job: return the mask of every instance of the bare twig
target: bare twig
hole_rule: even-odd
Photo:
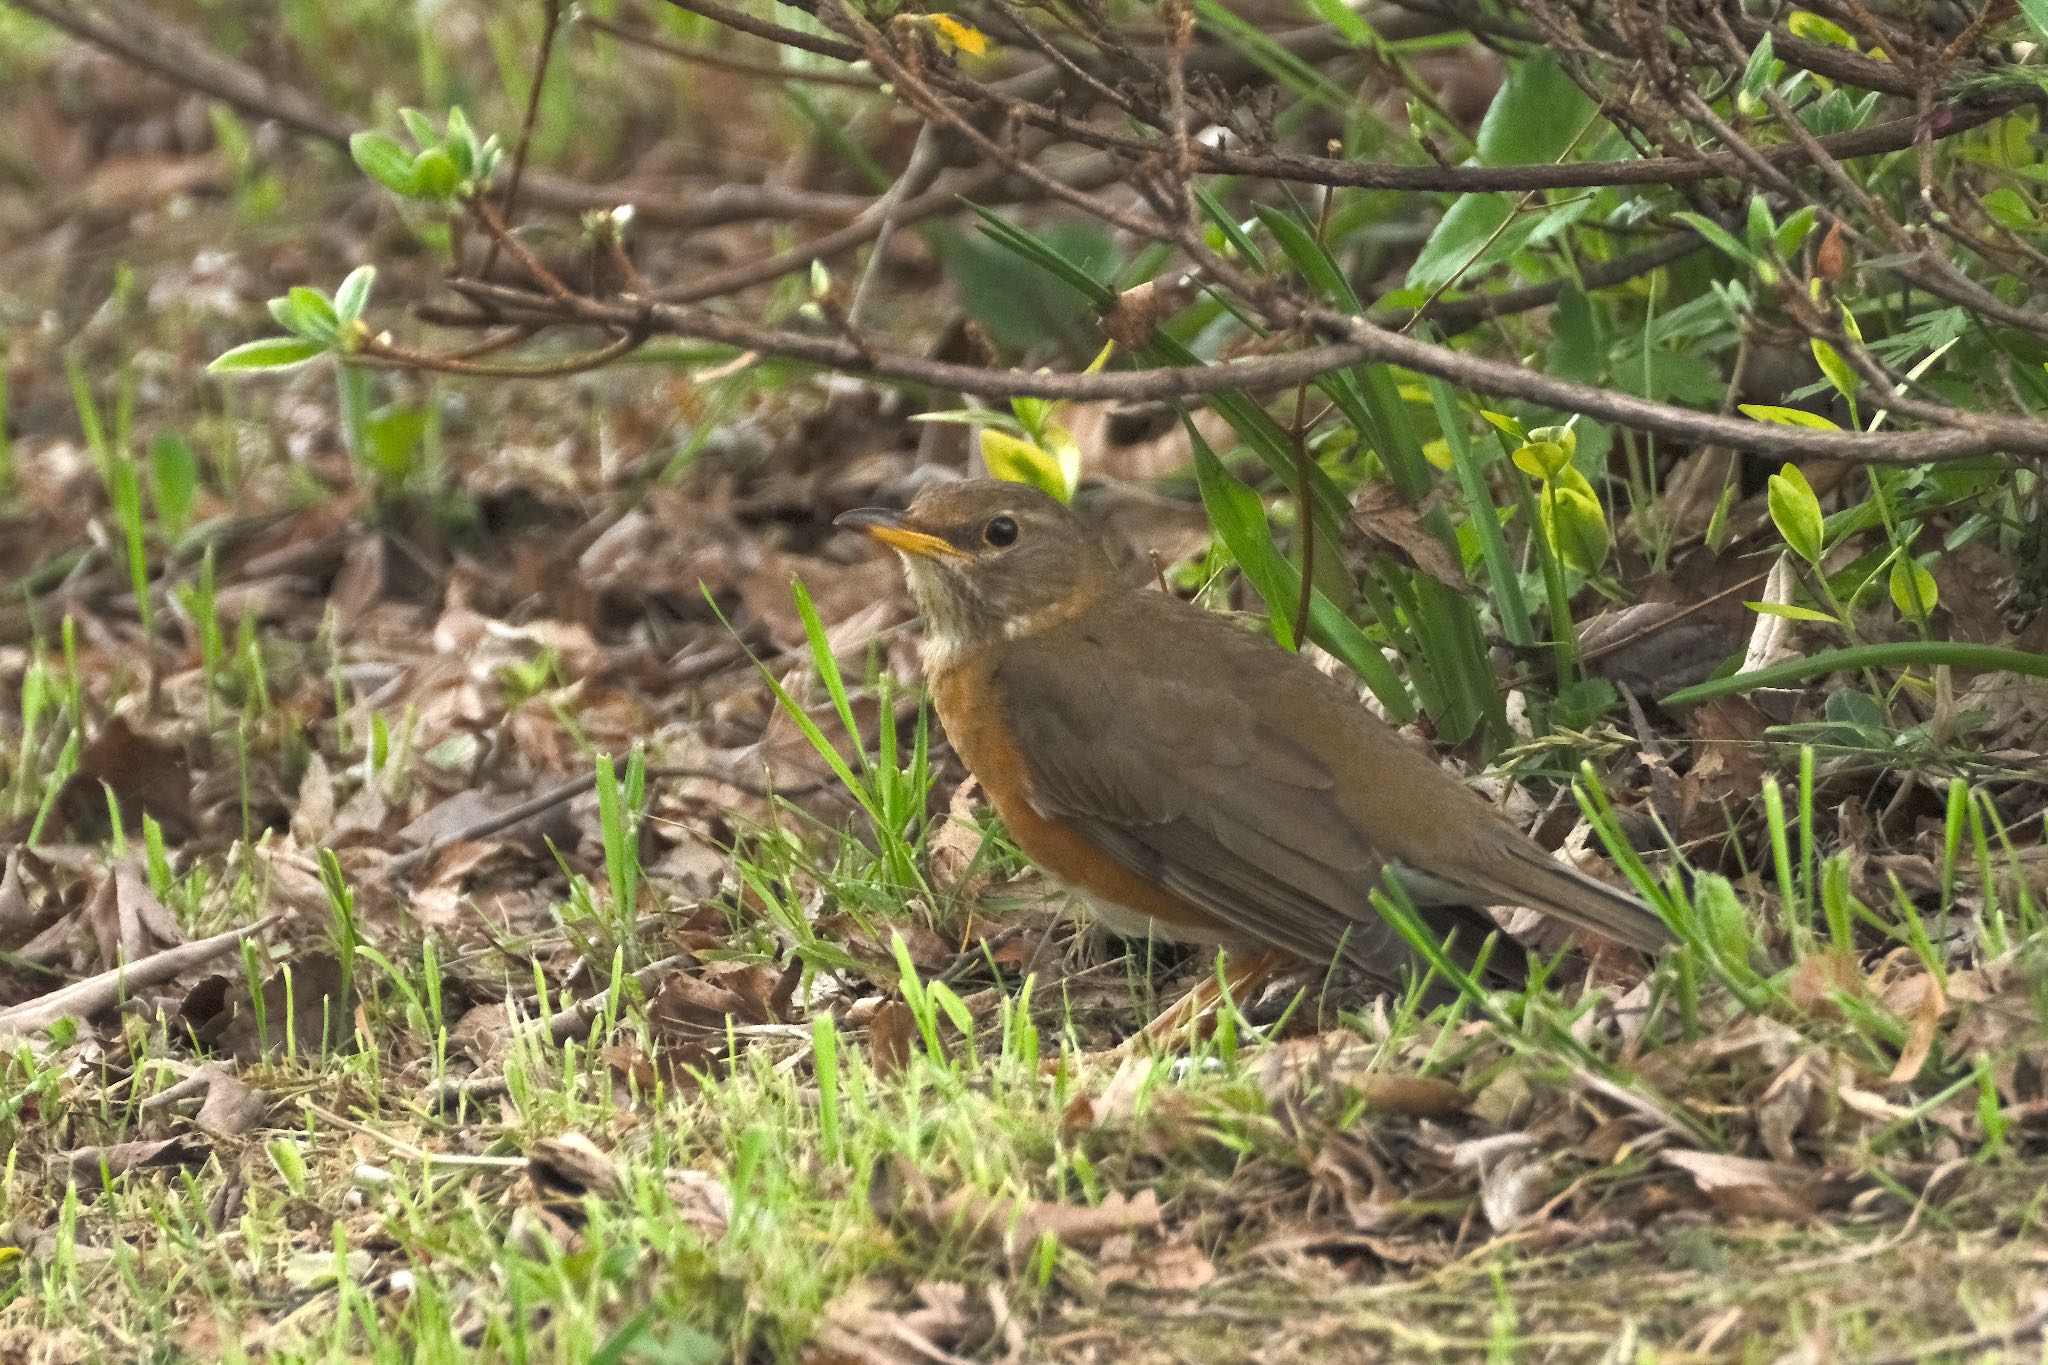
[[[162,985],[188,970],[225,953],[262,932],[276,920],[274,916],[211,937],[170,947],[129,963],[122,964],[38,998],[0,1012],[0,1039],[13,1039],[37,1032],[66,1017],[90,1019],[115,1007],[136,991]]]

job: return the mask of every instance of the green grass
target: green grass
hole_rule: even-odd
[[[1332,536],[1368,476],[1463,495],[1417,519],[1477,584],[1468,595],[1382,559],[1350,583],[1314,574],[1308,634],[1354,667],[1399,719],[1420,715],[1578,810],[1622,875],[1662,909],[1682,942],[1640,980],[1555,956],[1526,992],[1483,993],[1430,943],[1395,891],[1384,904],[1455,991],[1450,1005],[1270,993],[1226,1005],[1211,1036],[1121,1065],[1101,1055],[1215,964],[1077,931],[986,815],[965,852],[944,808],[955,775],[886,649],[836,642],[831,561],[796,517],[730,509],[754,493],[779,510],[793,441],[833,399],[790,367],[763,364],[693,389],[691,347],[545,390],[348,372],[233,386],[158,383],[165,355],[181,380],[265,324],[137,294],[217,237],[271,278],[343,279],[375,249],[385,326],[446,256],[444,227],[360,202],[360,179],[325,153],[269,160],[236,121],[215,117],[232,182],[188,231],[53,265],[14,296],[78,325],[75,350],[12,353],[0,414],[0,510],[54,524],[40,462],[55,423],[93,464],[8,602],[64,603],[0,638],[0,815],[33,859],[25,893],[74,917],[77,940],[51,961],[11,961],[18,996],[102,967],[87,906],[124,856],[189,938],[283,917],[145,1008],[10,1041],[0,1061],[0,1199],[14,1242],[0,1258],[0,1348],[70,1359],[456,1362],[803,1360],[822,1342],[900,1356],[908,1329],[960,1358],[1167,1360],[1870,1358],[1933,1343],[1958,1358],[2038,1347],[2043,1172],[2038,1057],[2046,1008],[2036,774],[1911,706],[1938,665],[2012,658],[1946,653],[1890,590],[1891,566],[1942,525],[1945,553],[2020,526],[2033,476],[1889,470],[1832,517],[1789,503],[1778,536],[1858,556],[1802,598],[1849,630],[1914,628],[1822,659],[1856,697],[1748,745],[1769,770],[1753,801],[1730,802],[1725,840],[1678,843],[1620,771],[1639,743],[1583,671],[1572,627],[1625,588],[1613,547],[1657,508],[1656,469],[1631,448],[1627,475],[1574,502],[1570,436],[1391,374],[1336,376],[1312,398],[1310,522]],[[277,20],[325,96],[391,128],[402,103],[516,127],[536,10],[464,48],[410,9],[290,3]],[[1238,448],[1205,451],[1198,487],[1220,533],[1201,575],[1218,604],[1243,605],[1242,576],[1288,635],[1303,585],[1292,434],[1248,396],[1216,400]],[[553,636],[565,545],[641,513],[683,554],[733,533],[802,562],[790,635],[766,625],[785,561],[687,593],[633,582]],[[171,738],[193,761],[206,832],[190,840],[150,810],[131,773],[85,795],[114,832],[82,834],[65,789],[110,715]],[[579,95],[621,63],[609,40],[567,44],[542,96],[536,163],[607,165],[627,129],[678,92],[661,82],[593,108]],[[529,839],[387,875],[404,826],[457,793],[522,794],[588,772],[592,788]],[[1327,220],[1227,208],[1203,193],[1223,240],[1350,308],[1344,225],[1385,226],[1377,200],[1346,201]],[[1050,234],[991,217],[997,259],[1105,290]],[[211,1061],[270,1098],[257,1123],[219,1125],[181,1085]],[[1870,772],[1909,775],[1925,796],[1897,844],[1839,834],[1873,815]],[[1531,685],[1533,735],[1512,730],[1488,648],[1497,637],[1557,672]],[[729,771],[781,791],[753,804],[657,774],[740,755]],[[55,47],[0,11],[0,61],[38,77]],[[708,680],[675,686],[670,661],[738,637],[748,652]],[[826,154],[843,171],[869,154],[833,99]],[[1808,664],[1707,685],[1715,694],[1802,681]],[[239,1010],[226,1033],[185,995],[198,985]],[[746,745],[788,735],[770,773]]]

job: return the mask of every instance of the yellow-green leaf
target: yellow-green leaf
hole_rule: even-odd
[[[1761,614],[1802,621],[1834,623],[1837,619],[1828,613],[1811,608],[1792,604],[1752,601],[1744,603],[1748,608]]]
[[[1531,440],[1513,451],[1512,458],[1517,467],[1530,476],[1546,482],[1569,464],[1570,454],[1562,444],[1547,440]]]
[[[1740,404],[1739,410],[1754,419],[1785,425],[1827,430],[1840,430],[1839,425],[1824,416],[1795,408],[1758,404]]]
[[[1575,457],[1578,441],[1575,427],[1567,424],[1558,424],[1532,428],[1527,435],[1527,441],[1534,443],[1549,442],[1561,446],[1568,460]]]
[[[1560,480],[1546,484],[1539,508],[1545,533],[1554,551],[1565,564],[1582,575],[1591,576],[1604,564],[1611,546],[1611,537],[1601,505],[1595,497]]]
[[[1779,473],[1769,477],[1767,488],[1767,505],[1774,523],[1789,549],[1807,562],[1817,565],[1821,558],[1824,540],[1824,520],[1817,498],[1802,471],[1788,462]]]
[[[1853,398],[1860,386],[1859,377],[1831,344],[1818,338],[1812,338],[1810,342],[1811,351],[1818,366],[1831,385],[1846,398]]]
[[[1915,620],[1922,620],[1938,603],[1938,590],[1936,582],[1930,571],[1918,561],[1902,555],[1894,560],[1889,577],[1889,592],[1901,614]]]
[[[984,428],[980,434],[980,444],[983,457],[991,476],[1036,487],[1063,501],[1070,495],[1056,457],[1035,443],[993,428]]]

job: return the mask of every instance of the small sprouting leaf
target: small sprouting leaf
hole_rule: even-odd
[[[1034,486],[1063,501],[1070,495],[1056,457],[1033,442],[990,428],[984,428],[980,434],[981,453],[992,477]]]
[[[399,109],[399,116],[418,147],[423,149],[440,141],[440,136],[430,120],[422,111],[409,107]]]
[[[207,373],[218,374],[282,370],[301,364],[327,352],[329,348],[322,343],[301,337],[274,337],[241,344],[224,353],[209,364]]]
[[[414,163],[416,194],[421,197],[443,199],[453,196],[460,188],[465,178],[460,168],[447,151],[437,146],[428,149],[419,154]]]
[[[1894,560],[1889,577],[1889,590],[1894,603],[1902,614],[1913,620],[1924,620],[1938,603],[1938,588],[1932,573],[1920,562],[1908,556],[1901,555]]]
[[[334,307],[338,323],[349,324],[359,320],[367,304],[376,276],[376,267],[365,264],[350,272],[335,292]]]
[[[287,303],[291,316],[297,321],[293,330],[310,339],[331,343],[339,334],[339,319],[333,302],[319,291],[306,286],[294,286],[288,292]]]
[[[1808,563],[1818,565],[1824,548],[1824,520],[1817,497],[1802,472],[1794,465],[1787,463],[1779,473],[1770,476],[1767,488],[1767,505],[1773,521],[1789,549]]]
[[[414,156],[403,149],[396,140],[382,133],[367,131],[352,134],[349,144],[351,155],[361,170],[372,179],[397,194],[408,197],[415,193],[417,182],[414,167]]]
[[[1778,253],[1789,260],[1793,259],[1816,224],[1817,211],[1814,205],[1807,205],[1795,212],[1778,228],[1773,236],[1772,243]]]
[[[1740,404],[1739,411],[1754,419],[1784,425],[1826,430],[1840,430],[1838,424],[1824,416],[1794,408],[1760,404]]]
[[[1546,484],[1539,508],[1545,533],[1553,549],[1565,564],[1582,575],[1591,576],[1603,566],[1611,547],[1611,536],[1600,501],[1590,493],[1563,479]]]
[[[1762,194],[1751,196],[1745,228],[1745,244],[1753,254],[1761,254],[1771,242],[1776,227]]]
[[[1756,613],[1800,621],[1835,623],[1837,618],[1828,613],[1811,608],[1794,604],[1751,601],[1743,604]]]
[[[1568,460],[1577,456],[1578,436],[1576,428],[1569,424],[1556,424],[1530,428],[1526,438],[1531,442],[1545,442],[1554,443],[1562,447]]]
[[[1529,439],[1521,423],[1512,416],[1494,411],[1481,409],[1480,416],[1490,425],[1519,443],[1524,442]]]
[[[1525,473],[1540,480],[1547,481],[1570,462],[1570,454],[1560,442],[1530,440],[1511,453],[1514,463]]]
[[[1849,366],[1837,350],[1829,343],[1818,338],[1811,338],[1810,346],[1814,359],[1831,386],[1844,397],[1853,399],[1859,387],[1859,377]]]

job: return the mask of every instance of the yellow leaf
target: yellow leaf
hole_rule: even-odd
[[[1059,458],[1029,440],[992,428],[984,428],[980,433],[980,445],[985,464],[992,477],[1036,487],[1065,502],[1071,495]]]
[[[983,33],[945,13],[934,13],[928,17],[931,25],[959,50],[974,56],[984,55],[988,51],[989,41]]]

